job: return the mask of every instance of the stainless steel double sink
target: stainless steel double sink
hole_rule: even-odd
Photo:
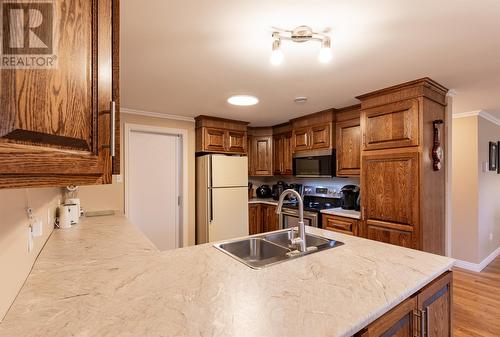
[[[292,232],[293,229],[288,229],[277,232],[268,233],[243,239],[223,242],[213,245],[218,249],[244,264],[254,269],[261,269],[279,263],[343,245],[341,242],[310,234],[306,234],[307,252],[300,252],[297,247],[291,244]]]

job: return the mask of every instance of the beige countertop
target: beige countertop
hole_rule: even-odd
[[[392,308],[451,267],[453,263],[452,259],[336,233],[308,227],[308,231],[342,241],[345,245],[259,270],[251,269],[209,245],[204,245],[162,252],[158,252],[142,234],[122,217],[87,218],[78,226],[66,231],[56,230],[48,241],[18,297],[0,327],[0,336],[265,336],[350,336]]]
[[[332,208],[334,209],[329,209],[321,210],[321,213],[330,215],[334,215],[344,217],[356,219],[361,219],[361,214],[359,211],[351,210],[347,210],[340,208]]]
[[[278,205],[278,201],[271,198],[253,198],[249,199],[249,204],[261,203],[264,204],[272,205],[276,206]]]

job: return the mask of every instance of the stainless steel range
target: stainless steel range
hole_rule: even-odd
[[[339,207],[341,206],[341,195],[332,187],[309,186],[305,186],[303,190],[304,208],[304,223],[309,226],[322,228],[321,219],[321,210]],[[298,226],[299,213],[297,203],[291,200],[291,202],[283,206],[282,213],[279,220],[281,228],[284,229]]]

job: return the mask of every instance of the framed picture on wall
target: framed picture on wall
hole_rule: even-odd
[[[489,170],[492,171],[497,171],[498,173],[498,167],[499,147],[499,143],[497,142],[489,142]]]
[[[498,141],[497,146],[497,173],[500,174],[500,141]]]

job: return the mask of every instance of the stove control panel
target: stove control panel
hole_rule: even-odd
[[[340,198],[341,196],[335,188],[336,187],[320,186],[304,186],[304,196],[308,195],[310,196],[314,196],[330,198]]]

